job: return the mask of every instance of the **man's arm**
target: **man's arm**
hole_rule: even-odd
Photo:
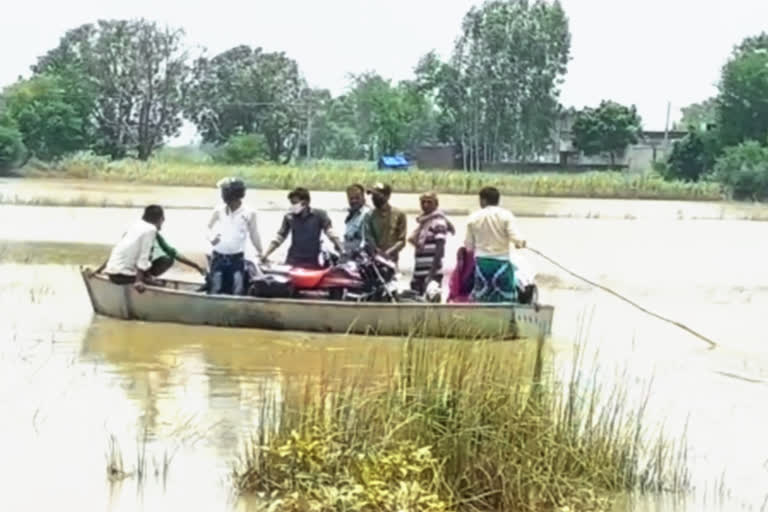
[[[339,254],[343,254],[344,247],[343,243],[339,237],[333,229],[331,220],[330,219],[326,212],[323,212],[323,216],[322,220],[323,230],[325,234],[332,243]]]
[[[476,243],[473,227],[471,223],[467,223],[466,230],[464,246],[468,251],[475,251]]]
[[[435,256],[434,257],[432,263],[426,282],[434,280],[437,273],[440,268],[442,260],[443,260],[445,251],[445,238],[436,240]]]
[[[446,220],[446,226],[438,225],[436,228],[436,232],[434,237],[436,246],[435,249],[435,253],[429,273],[427,278],[427,282],[434,280],[441,265],[445,252],[445,247],[448,229],[448,224]]]
[[[173,259],[179,259],[179,255],[178,251],[167,243],[163,236],[159,233],[157,233],[156,238],[159,248],[164,252]]]
[[[364,218],[362,222],[363,228],[363,241],[364,247],[368,250],[372,252],[377,252],[379,248],[376,240],[374,235],[375,231],[373,227],[373,212],[369,212],[366,213]]]
[[[507,227],[507,234],[509,239],[518,249],[525,248],[528,244],[521,234],[517,226],[516,218],[514,216],[511,212],[508,212],[507,221],[506,223]]]
[[[262,252],[263,252],[261,239],[259,234],[256,213],[252,211],[248,220],[249,232],[252,243],[256,250],[258,255],[261,256]]]
[[[206,237],[213,246],[217,245],[220,237],[212,232],[213,227],[215,226],[219,219],[219,209],[215,208],[212,213],[207,226],[207,235]]]
[[[287,237],[290,232],[290,222],[288,214],[283,217],[282,223],[274,240],[270,244],[265,254],[263,254],[262,259],[265,260],[285,241]]]
[[[407,221],[404,213],[400,212],[397,217],[395,228],[395,239],[396,241],[393,246],[386,250],[386,255],[390,257],[399,253],[406,245],[406,239]]]

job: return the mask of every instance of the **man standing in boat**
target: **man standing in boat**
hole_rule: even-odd
[[[455,228],[440,209],[437,195],[433,192],[422,194],[420,200],[422,215],[417,218],[417,227],[407,241],[414,246],[415,254],[413,277],[411,281],[411,289],[420,295],[425,295],[431,282],[435,282],[438,289],[442,287],[443,275],[442,265],[445,252],[446,241],[448,234],[455,234]]]
[[[144,284],[151,284],[154,278],[163,274],[177,261],[193,268],[204,275],[206,271],[200,266],[183,256],[166,242],[159,232],[165,220],[163,208],[158,205],[150,205],[145,208],[142,219],[130,227],[110,253],[109,259],[98,268],[95,273],[104,272],[113,283],[122,285],[133,284],[138,291],[144,291]]]
[[[332,243],[338,252],[342,253],[344,248],[343,244],[332,228],[331,220],[325,210],[310,207],[311,199],[309,190],[299,187],[288,193],[288,198],[291,204],[290,210],[284,217],[280,228],[275,238],[270,244],[263,257],[264,261],[291,235],[291,243],[286,260],[286,265],[314,269],[320,268],[321,237],[323,232]]]
[[[390,186],[378,182],[374,187],[368,190],[375,208],[366,217],[364,227],[366,244],[367,248],[397,263],[400,251],[406,246],[406,239],[407,222],[405,214],[389,204],[392,190]]]
[[[474,251],[476,260],[475,281],[472,297],[475,302],[517,302],[517,290],[515,282],[515,268],[510,259],[510,246],[514,245],[518,250],[527,246],[518,229],[515,217],[510,211],[500,207],[500,193],[495,187],[485,187],[480,191],[479,196],[481,209],[469,217],[466,231],[465,248],[469,251]]]
[[[226,178],[218,183],[224,204],[215,208],[208,224],[209,240],[213,247],[210,272],[209,294],[221,294],[244,295],[246,285],[245,254],[247,239],[249,238],[259,257],[263,251],[257,226],[256,213],[243,204],[246,188],[245,184],[240,178]]]
[[[365,190],[363,186],[359,184],[354,184],[347,187],[348,209],[348,214],[345,220],[344,249],[344,259],[351,259],[364,248],[365,238],[365,219],[370,210],[365,203]]]

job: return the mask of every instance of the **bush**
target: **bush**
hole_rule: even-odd
[[[263,136],[259,134],[246,134],[233,136],[225,143],[213,152],[212,157],[215,162],[225,164],[257,164],[266,161],[268,156],[268,151],[266,142]]]
[[[21,164],[21,162],[26,152],[26,149],[23,143],[21,133],[16,129],[12,127],[0,125],[0,172],[7,171]]]
[[[733,197],[737,199],[743,199],[762,200],[768,198],[768,148],[755,141],[748,141],[726,149],[723,156],[718,159],[714,171],[713,178],[729,189]]]
[[[682,140],[675,142],[672,152],[667,162],[667,166],[662,172],[666,179],[689,181],[697,181],[707,173],[711,171],[714,165],[718,146],[716,136],[711,132],[690,131]]]

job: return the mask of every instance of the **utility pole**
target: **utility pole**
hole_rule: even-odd
[[[666,118],[664,138],[664,141],[665,151],[669,141],[669,128],[671,108],[671,103],[672,102],[668,101],[666,114]]]

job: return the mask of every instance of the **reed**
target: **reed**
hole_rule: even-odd
[[[268,510],[367,510],[440,512],[449,510],[476,511],[606,510],[615,493],[638,490],[683,491],[688,485],[684,445],[671,443],[661,434],[651,437],[644,426],[646,401],[631,407],[624,385],[608,393],[587,386],[578,363],[567,382],[557,383],[551,370],[525,356],[493,349],[500,344],[439,343],[411,340],[404,345],[402,358],[387,377],[373,383],[348,375],[306,380],[300,391],[285,393],[278,421],[262,422],[233,469],[233,480],[238,493],[260,495]]]

